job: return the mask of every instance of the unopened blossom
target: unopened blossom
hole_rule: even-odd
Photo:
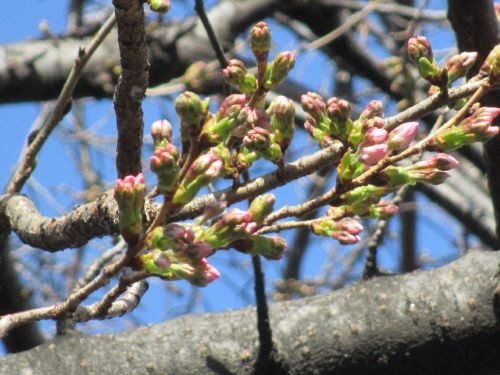
[[[398,151],[406,149],[415,138],[418,131],[419,122],[408,122],[402,124],[398,126],[389,133],[388,142],[388,146],[390,150],[394,150]]]
[[[153,122],[151,126],[151,135],[153,139],[155,147],[162,142],[171,142],[173,132],[171,123],[167,119],[158,120]]]
[[[146,189],[143,174],[139,173],[137,176],[129,175],[123,178],[117,180],[114,191],[114,197],[118,206],[118,211],[120,232],[126,241],[131,244],[136,242],[142,232],[142,210],[144,205]]]

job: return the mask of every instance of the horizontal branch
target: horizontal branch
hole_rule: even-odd
[[[439,269],[392,277],[378,277],[323,295],[270,305],[270,313],[276,347],[291,371],[298,374],[428,374],[494,374],[500,367],[500,336],[498,331],[497,276],[500,254],[496,252],[471,252],[462,258]],[[121,373],[217,374],[226,373],[251,374],[258,350],[254,307],[242,310],[213,314],[190,315],[163,323],[112,335],[87,336],[83,335],[67,335],[31,351],[0,358],[0,374],[26,373],[98,373],[103,375]]]
[[[17,194],[0,196],[0,224],[9,226],[19,237],[23,242],[35,247],[51,251],[57,251],[72,247],[79,247],[96,237],[119,233],[117,208],[112,191],[108,191],[92,202],[77,207],[67,214],[57,218],[49,218],[42,215],[31,200],[26,196]],[[174,219],[181,220],[195,217],[202,212],[203,208],[208,204],[220,200],[224,200],[231,204],[259,195],[294,180],[312,173],[324,166],[337,163],[342,154],[342,148],[339,143],[285,165],[281,172],[276,171],[256,178],[234,189],[230,188],[221,191],[196,198],[182,209]],[[146,216],[150,218],[155,217],[158,211],[158,205],[150,201],[145,205]]]

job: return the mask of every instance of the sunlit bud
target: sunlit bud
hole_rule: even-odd
[[[326,104],[323,98],[318,94],[313,92],[309,92],[301,96],[301,105],[304,111],[308,113],[311,116],[317,121],[321,121],[326,114]]]
[[[370,101],[365,109],[361,114],[360,119],[370,119],[376,117],[383,117],[383,103],[379,100],[374,100]]]
[[[227,97],[224,100],[221,105],[217,114],[217,118],[219,119],[223,117],[227,116],[229,108],[233,106],[237,106],[241,108],[243,108],[247,103],[246,95],[244,94],[232,94]]]
[[[327,100],[327,113],[329,117],[330,117],[332,121],[340,122],[347,121],[350,117],[351,107],[349,102],[345,100],[336,97],[332,97]]]
[[[492,126],[492,122],[500,112],[500,108],[492,107],[481,107],[475,111],[472,115],[464,119],[458,126],[443,130],[434,137],[431,144],[446,150],[458,148],[464,145],[476,142],[484,142],[490,139],[498,133],[499,129],[497,126]]]
[[[455,81],[460,78],[465,76],[469,70],[474,64],[477,58],[477,52],[463,52],[449,58],[445,65],[446,70],[448,75],[448,82],[451,83]]]
[[[217,144],[225,142],[238,126],[245,124],[247,120],[248,112],[245,107],[240,107],[237,103],[228,108],[225,112],[225,117],[220,117],[218,116],[210,118],[210,120],[205,123],[202,129],[202,134],[201,139],[208,144]]]
[[[498,81],[500,74],[500,45],[496,45],[486,58],[481,68],[481,71],[486,72],[494,82]]]
[[[329,218],[321,218],[314,221],[311,227],[312,232],[318,235],[327,236],[336,239],[343,244],[351,244],[359,242],[361,238],[357,235],[363,230],[362,224],[351,218],[344,218],[338,221],[333,220]]]
[[[254,26],[250,32],[251,48],[253,52],[257,59],[264,54],[268,53],[271,47],[271,34],[270,30],[268,26],[265,22],[261,21]]]
[[[171,1],[169,0],[148,0],[149,6],[152,11],[160,13],[165,13],[169,11],[171,7]]]
[[[400,125],[393,130],[389,133],[388,146],[390,150],[397,150],[397,151],[406,149],[415,138],[418,130],[419,122],[408,122]]]
[[[286,51],[281,53],[277,55],[273,62],[267,67],[265,75],[265,83],[264,85],[267,90],[271,90],[280,84],[287,76],[290,70],[294,68],[295,62],[295,55],[291,52]]]
[[[364,164],[368,166],[373,165],[377,163],[387,155],[389,150],[387,144],[377,144],[369,146],[363,147],[360,151],[360,155],[359,160]]]
[[[179,167],[177,163],[179,156],[174,145],[170,143],[165,144],[156,147],[153,154],[150,159],[150,166],[152,171],[156,174],[158,181],[158,190],[162,195],[172,191],[175,187],[177,178],[179,171]]]
[[[119,223],[120,231],[125,240],[130,244],[135,244],[142,232],[142,210],[144,203],[146,190],[143,173],[139,173],[137,176],[129,175],[122,179],[118,179],[114,191],[114,197],[117,203],[118,207]]]
[[[156,228],[150,232],[146,239],[146,244],[148,248],[153,249],[180,251],[183,251],[186,247],[186,245],[192,243],[194,239],[194,233],[191,228],[175,223],[170,223],[165,226]]]
[[[247,134],[243,139],[243,143],[245,147],[255,150],[259,150],[262,151],[268,147],[270,142],[270,132],[265,129],[258,127],[249,130]]]
[[[224,171],[224,160],[216,153],[214,149],[210,149],[207,153],[199,156],[189,168],[185,176],[177,190],[172,200],[175,203],[183,205],[192,200],[200,189],[222,175]]]
[[[264,257],[269,260],[277,260],[281,259],[287,248],[287,244],[285,240],[279,236],[275,236],[253,235],[248,239],[247,244],[246,252],[252,255],[259,255]]]
[[[362,144],[366,146],[380,144],[386,141],[388,134],[386,130],[384,129],[372,127],[368,129],[367,130]]]
[[[168,120],[164,119],[160,120],[154,121],[151,127],[151,135],[154,141],[155,147],[163,141],[170,142],[172,137],[172,126]]]
[[[256,197],[252,202],[249,208],[249,211],[252,215],[253,220],[258,224],[262,224],[265,218],[273,211],[276,198],[273,194],[264,194]]]
[[[278,96],[271,104],[268,112],[271,116],[271,126],[274,133],[274,141],[278,143],[283,154],[286,151],[293,138],[295,127],[294,123],[295,107],[292,100],[282,96]]]
[[[203,121],[208,115],[209,98],[203,101],[201,100],[199,96],[192,92],[186,91],[178,97],[175,105],[176,111],[180,119],[180,127],[181,137],[183,144],[183,153],[187,153],[187,147],[196,139],[199,134]]]
[[[423,57],[430,61],[433,61],[433,56],[431,44],[427,38],[423,36],[416,36],[418,37],[413,37],[408,40],[407,47],[407,51],[409,56],[412,60],[418,64],[419,60]]]
[[[241,60],[236,59],[232,59],[228,61],[228,65],[222,72],[223,77],[226,82],[235,86],[243,93],[249,93],[254,92],[257,88],[257,81],[256,77],[252,74],[247,72],[246,68],[244,64]]]

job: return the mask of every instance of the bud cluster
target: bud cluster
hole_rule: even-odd
[[[480,142],[484,142],[495,136],[499,130],[498,126],[492,125],[494,120],[500,112],[500,108],[492,107],[480,107],[474,111],[474,113],[460,122],[457,126],[446,129],[437,133],[430,143],[430,145],[435,146],[442,150],[450,150],[458,148],[471,143]]]
[[[311,228],[312,232],[318,235],[331,237],[337,240],[342,244],[353,244],[359,242],[360,240],[359,234],[363,231],[363,227],[357,220],[350,218],[346,218],[336,221],[328,217],[324,217],[313,221]]]
[[[118,211],[120,232],[125,240],[131,245],[135,244],[138,240],[142,232],[142,210],[144,205],[146,189],[143,174],[139,173],[137,176],[129,175],[122,179],[117,180],[114,191],[114,197],[118,206]]]

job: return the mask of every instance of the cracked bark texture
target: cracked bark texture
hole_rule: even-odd
[[[498,301],[494,294],[498,284],[497,274],[500,256],[497,252],[471,252],[460,259],[439,269],[391,277],[379,277],[353,285],[332,293],[271,305],[271,322],[276,346],[293,374],[401,374],[495,374],[500,367],[500,346]],[[257,337],[254,307],[237,311],[186,316],[163,323],[118,334],[91,336],[76,334],[60,338],[29,351],[0,359],[0,374],[26,373],[103,374],[129,373],[140,374],[250,374],[257,352]]]

